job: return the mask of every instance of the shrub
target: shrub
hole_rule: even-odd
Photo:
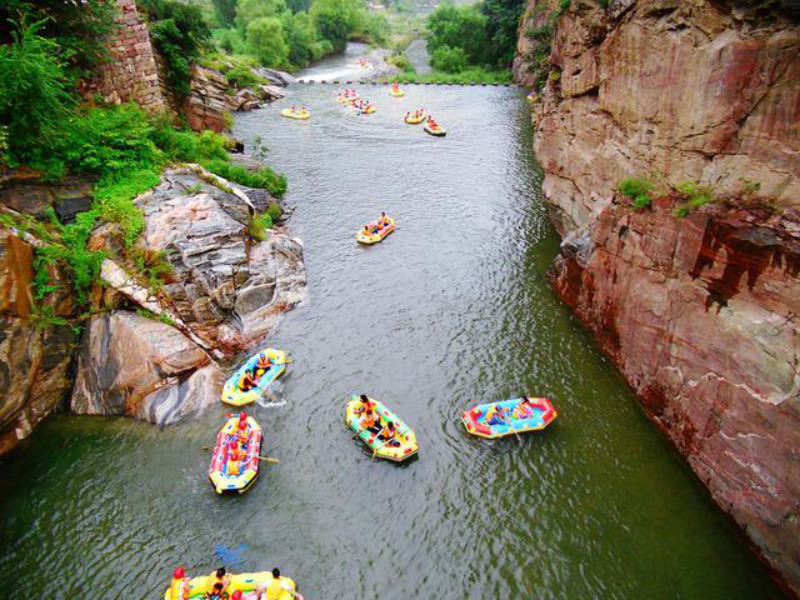
[[[295,14],[287,10],[281,17],[281,22],[288,47],[288,61],[295,67],[302,67],[308,65],[314,57],[314,45],[316,41],[316,33],[309,15],[303,12]]]
[[[265,189],[270,192],[273,196],[279,197],[283,196],[287,188],[287,183],[284,176],[276,174],[273,170],[268,167],[264,167],[255,171],[250,171],[244,167],[230,164],[220,160],[216,160],[205,163],[204,166],[213,173],[227,180],[249,187]]]
[[[685,216],[694,210],[710,202],[714,201],[714,192],[712,187],[707,185],[701,185],[699,182],[688,180],[677,184],[674,188],[682,200],[682,204],[676,208],[676,213],[680,216]]]
[[[415,73],[415,69],[406,55],[402,53],[396,54],[387,58],[387,62],[401,69],[406,73]]]
[[[442,46],[433,51],[431,58],[431,65],[436,69],[448,73],[460,73],[467,67],[467,58],[463,48],[457,47]]]
[[[639,179],[630,178],[620,181],[618,188],[621,193],[630,199],[634,208],[639,209],[643,209],[649,207],[652,202],[651,192],[655,188],[654,184],[648,181]]]
[[[517,41],[517,31],[524,8],[524,2],[517,0],[484,0],[480,7],[481,13],[487,18],[486,29],[488,40],[487,55],[486,59],[488,63],[500,68],[509,66],[513,60],[516,51]]]
[[[30,25],[22,25],[20,29],[12,32],[13,42],[0,47],[0,122],[6,126],[7,160],[13,166],[22,162],[41,163],[44,159],[39,149],[55,141],[63,121],[74,101],[68,92],[71,82],[59,57],[60,51],[58,44],[39,35],[43,24],[37,23]],[[47,170],[53,170],[60,176],[58,165]]]
[[[276,223],[280,219],[282,214],[282,210],[280,206],[275,202],[270,202],[265,213],[271,217],[273,223]]]
[[[237,4],[237,0],[212,0],[216,16],[220,24],[224,27],[229,27],[233,25],[235,20]]]
[[[480,65],[487,63],[490,54],[487,30],[487,17],[475,6],[456,7],[448,3],[439,5],[429,16],[426,23],[429,32],[428,41],[428,49],[433,56],[438,49],[446,47],[453,48],[460,48],[465,55],[467,64]]]
[[[262,213],[251,216],[248,228],[251,237],[255,240],[259,242],[265,241],[267,238],[267,231],[273,228],[273,221],[269,214],[265,213]]]
[[[328,41],[331,45],[334,51],[343,51],[351,33],[361,29],[364,18],[364,11],[362,3],[358,0],[314,0],[310,12],[312,19],[321,38]]]

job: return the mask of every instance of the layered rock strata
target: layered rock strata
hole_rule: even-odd
[[[559,17],[560,1],[530,1],[523,20],[515,69],[519,82],[531,83],[543,52],[549,73],[533,104],[534,148],[544,171],[543,194],[556,228],[565,239],[552,271],[552,283],[633,387],[650,416],[676,445],[720,506],[738,522],[758,551],[794,593],[800,593],[800,456],[800,280],[800,24],[786,2],[641,0],[575,1]],[[717,200],[684,217],[677,216],[674,194],[655,201],[654,208],[636,211],[615,193],[620,180],[631,177],[651,179],[662,191],[686,179],[701,182]],[[760,187],[761,203],[744,203],[746,186]]]

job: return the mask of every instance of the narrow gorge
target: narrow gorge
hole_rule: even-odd
[[[544,170],[543,195],[563,243],[550,272],[551,283],[631,385],[648,414],[686,459],[721,508],[732,516],[764,558],[797,594],[800,589],[800,456],[800,200],[800,12],[795,4],[774,2],[642,0],[578,1],[559,16],[560,2],[530,1],[521,24],[514,76],[522,83],[542,86],[533,100],[534,150]],[[647,207],[639,210],[617,186],[628,177],[654,181]],[[707,197],[693,203],[702,187]]]

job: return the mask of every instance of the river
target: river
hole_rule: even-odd
[[[270,148],[269,161],[290,178],[289,200],[297,206],[289,228],[305,242],[310,299],[283,319],[269,343],[288,350],[295,360],[277,391],[287,404],[253,410],[266,431],[265,453],[280,458],[280,465],[264,465],[260,481],[242,497],[217,497],[205,477],[210,454],[200,448],[211,441],[226,411],[214,408],[197,421],[163,429],[134,421],[55,415],[0,464],[0,579],[23,598],[159,598],[177,564],[196,574],[225,563],[231,570],[280,568],[298,581],[307,599],[618,598],[752,599],[781,597],[731,524],[712,504],[704,488],[646,418],[629,389],[547,285],[545,274],[559,244],[539,197],[540,173],[531,152],[531,129],[523,92],[513,88],[408,86],[405,99],[390,99],[384,86],[358,87],[379,109],[375,115],[358,117],[335,103],[333,86],[295,86],[290,99],[236,118],[235,135],[249,143],[260,135]],[[382,399],[418,431],[420,459],[400,466],[374,460],[342,423],[347,395],[363,391]],[[458,416],[471,404],[526,393],[551,396],[561,415],[549,429],[534,435],[488,442],[466,436]],[[353,233],[383,209],[398,220],[399,230],[376,247],[358,247]],[[450,130],[446,139],[436,139],[401,121],[403,112],[421,105]],[[278,112],[291,101],[306,104],[314,116],[308,123],[282,119]]]

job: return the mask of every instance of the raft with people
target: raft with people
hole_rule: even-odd
[[[288,108],[281,110],[281,115],[288,118],[298,120],[308,120],[311,116],[309,111],[303,107],[299,108],[299,109],[293,106]]]
[[[230,492],[244,493],[254,484],[259,472],[259,460],[262,438],[262,431],[255,419],[242,412],[231,417],[218,432],[213,451],[211,464],[209,468],[209,478],[217,493]]]
[[[268,348],[251,357],[228,379],[223,388],[222,397],[222,402],[235,406],[243,406],[254,402],[260,398],[268,386],[285,372],[288,360],[285,352],[272,348]]]
[[[347,404],[345,414],[345,422],[356,434],[373,452],[373,456],[395,462],[402,462],[418,454],[419,449],[415,433],[409,426],[381,402],[365,395],[358,396],[354,395]]]
[[[371,104],[369,100],[358,100],[352,103],[352,107],[360,114],[372,114],[376,112],[376,107]]]
[[[406,113],[404,119],[405,123],[414,125],[419,124],[426,119],[426,115],[423,109],[418,109],[414,111]]]
[[[281,575],[279,570],[234,574],[229,574],[222,568],[206,576],[187,577],[184,569],[180,567],[173,572],[172,580],[164,594],[164,600],[195,600],[214,598],[237,600],[273,599],[280,600],[304,600],[297,590],[297,583],[290,578]]]
[[[429,134],[436,137],[441,137],[446,136],[447,130],[443,128],[435,121],[429,116],[423,127],[424,130]]]
[[[542,430],[552,423],[558,415],[550,400],[542,397],[531,397],[523,396],[522,398],[478,405],[462,413],[462,421],[469,434],[489,439],[494,439],[526,432]]]
[[[398,87],[397,83],[393,83],[392,86],[389,91],[389,94],[394,97],[402,97],[405,95],[405,91],[404,91]]]
[[[378,220],[365,225],[356,233],[356,240],[361,244],[370,245],[378,243],[395,230],[396,226],[394,219],[382,213]]]
[[[353,89],[346,89],[338,95],[338,101],[342,104],[351,104],[356,101],[360,99],[360,95]]]

